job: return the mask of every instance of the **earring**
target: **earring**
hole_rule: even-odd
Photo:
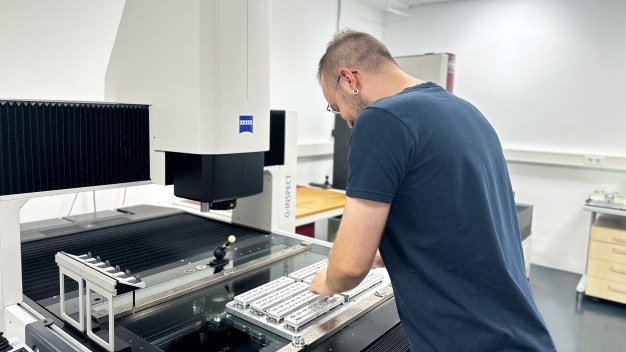
[[[353,94],[357,95],[359,92],[358,87],[355,92],[355,90],[353,90]]]

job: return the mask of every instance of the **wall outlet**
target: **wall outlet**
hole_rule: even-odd
[[[585,155],[584,158],[584,163],[585,165],[596,166],[604,166],[605,164],[605,158],[604,156],[590,155]]]

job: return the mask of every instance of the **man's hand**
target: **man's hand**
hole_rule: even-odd
[[[316,294],[320,294],[326,296],[332,296],[334,293],[326,286],[327,268],[323,268],[318,270],[315,275],[309,288],[310,292]]]
[[[372,269],[383,268],[385,267],[385,265],[383,261],[379,250],[377,250],[376,255],[375,257],[372,265]]]

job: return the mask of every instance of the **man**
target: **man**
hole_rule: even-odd
[[[396,304],[403,326],[411,341],[413,351],[556,351],[541,315],[538,311],[526,277],[513,193],[499,140],[491,125],[473,105],[449,93],[435,83],[426,83],[408,75],[399,68],[385,46],[370,35],[347,29],[337,34],[329,44],[319,64],[318,77],[330,111],[339,112],[353,130],[350,146],[349,173],[345,210],[335,243],[329,255],[329,268],[318,271],[310,288],[312,292],[328,295],[345,291],[358,285],[371,268],[386,266],[394,288]]]

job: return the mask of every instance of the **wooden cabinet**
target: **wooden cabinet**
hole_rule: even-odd
[[[589,253],[589,260],[587,270],[586,294],[592,296],[622,303],[626,303],[626,217],[621,217],[609,215],[601,215],[592,226]]]

